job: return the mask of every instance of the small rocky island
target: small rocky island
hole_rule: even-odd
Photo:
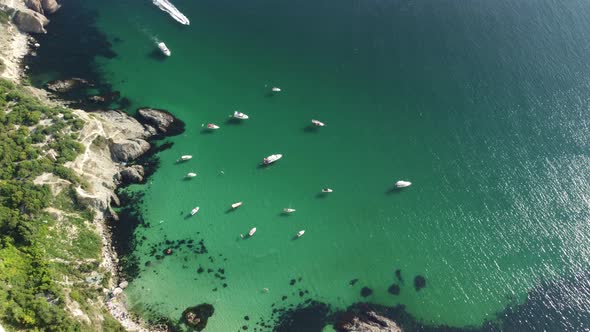
[[[194,329],[198,331],[202,331],[206,326],[208,318],[212,316],[214,312],[214,307],[209,304],[201,304],[196,306],[187,308],[182,314],[182,320],[185,324]]]

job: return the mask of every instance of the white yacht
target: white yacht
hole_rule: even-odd
[[[263,159],[263,163],[264,165],[268,165],[275,162],[280,159],[281,159],[283,155],[281,154],[273,154]]]
[[[285,213],[292,213],[296,211],[295,209],[291,208],[284,208],[283,211]]]
[[[178,161],[187,161],[191,159],[192,159],[192,155],[182,155]]]
[[[241,112],[237,111],[236,110],[233,114],[233,117],[237,119],[244,120],[248,119],[249,117],[249,116]]]
[[[191,216],[195,215],[199,211],[200,207],[195,207],[195,208],[191,210]]]
[[[408,181],[400,180],[396,182],[395,185],[396,188],[402,188],[409,187],[412,183]]]
[[[235,203],[234,203],[231,205],[232,209],[235,209],[241,206],[242,204],[243,206],[243,202],[237,202]]]
[[[158,47],[162,52],[164,54],[167,56],[171,56],[171,52],[167,47],[164,42],[160,42],[156,45],[158,45]]]
[[[187,173],[186,177],[189,178],[196,177],[197,175],[197,173],[190,172],[188,173]]]
[[[332,193],[333,191],[333,189],[327,188],[323,188],[322,191],[322,193]]]
[[[320,127],[324,127],[325,125],[324,123],[318,120],[312,119],[311,121],[313,125]]]
[[[304,236],[305,230],[302,230],[297,233],[297,237],[301,237],[303,234]]]
[[[255,227],[251,229],[248,234],[249,236],[253,236],[257,229],[255,228],[257,227]]]
[[[281,89],[278,87],[272,87],[272,92],[281,92]]]
[[[208,123],[210,124],[207,124],[207,129],[215,130],[220,128],[219,126],[212,123]]]

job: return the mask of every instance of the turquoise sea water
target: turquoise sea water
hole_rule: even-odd
[[[131,305],[139,314],[177,319],[187,306],[210,302],[216,308],[206,331],[234,331],[272,317],[272,309],[299,305],[309,299],[324,302],[339,310],[361,300],[390,306],[401,304],[417,319],[430,325],[481,326],[510,304],[524,302],[528,291],[538,284],[580,273],[590,268],[588,252],[590,185],[589,167],[590,6],[587,2],[527,1],[390,1],[178,0],[173,2],[192,22],[184,27],[148,1],[105,1],[75,5],[96,11],[96,27],[106,35],[117,57],[95,59],[101,76],[131,101],[128,112],[145,105],[168,110],[186,123],[186,132],[169,140],[174,146],[158,154],[160,166],[147,184],[128,188],[145,194],[140,206],[147,227],[139,227],[134,234],[141,272],[127,290]],[[198,255],[185,246],[159,261],[153,256],[168,247],[164,240],[203,241],[208,253]],[[173,55],[161,60],[155,52],[155,39],[165,41]],[[267,168],[257,167],[263,157],[275,153],[285,154],[282,160]],[[226,122],[235,109],[250,115],[250,119],[240,124]],[[588,293],[572,294],[570,300],[588,308]],[[403,191],[392,191],[393,183],[401,178],[414,184]],[[416,292],[412,279],[419,275],[426,277],[426,287]],[[201,125],[212,122],[222,126],[216,133],[204,133]],[[328,125],[316,131],[307,129],[313,117]],[[195,156],[189,163],[174,162],[183,153]],[[239,238],[254,226],[258,232],[250,239]],[[237,200],[245,204],[233,213],[227,210]],[[196,205],[202,209],[195,217],[184,217]],[[393,283],[401,286],[398,296],[387,291]],[[291,216],[280,215],[285,206],[297,209]],[[327,185],[335,190],[328,196],[317,195]],[[188,182],[182,176],[193,170],[199,175]],[[362,286],[374,290],[369,297],[360,296]],[[271,86],[280,86],[283,92],[269,96]],[[294,234],[304,228],[307,234],[294,241]],[[400,269],[403,283],[394,274]]]

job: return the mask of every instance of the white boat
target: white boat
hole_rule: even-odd
[[[158,45],[158,47],[162,52],[164,54],[167,56],[170,56],[171,54],[171,52],[163,42],[160,42],[156,45]]]
[[[162,10],[168,13],[173,18],[179,22],[180,23],[185,25],[189,25],[190,23],[189,19],[183,14],[171,3],[167,0],[153,0],[153,4],[157,6]]]
[[[195,207],[195,208],[191,210],[191,216],[195,215],[198,211],[199,211],[200,207]]]
[[[238,202],[234,203],[231,205],[232,209],[235,209],[239,207],[244,203],[242,202]]]
[[[400,180],[395,183],[395,187],[398,188],[402,188],[409,187],[412,183],[408,181],[406,181]]]
[[[280,159],[281,159],[283,155],[281,154],[273,154],[263,159],[263,163],[264,165],[268,165],[275,162]]]
[[[303,234],[304,236],[305,230],[302,230],[297,233],[297,237],[301,237]]]
[[[329,193],[333,192],[333,189],[327,188],[323,188],[322,191],[322,193]]]
[[[313,125],[320,127],[324,127],[325,125],[324,123],[318,120],[312,119],[311,121]]]
[[[278,87],[272,87],[272,92],[281,92],[281,89]]]
[[[188,173],[187,173],[186,177],[189,178],[196,177],[197,175],[196,173],[190,172]]]
[[[178,161],[187,161],[191,159],[192,159],[192,155],[182,155]]]
[[[255,227],[251,229],[248,234],[249,236],[253,236],[257,229],[255,228],[257,227]]]
[[[238,119],[245,120],[249,118],[249,116],[241,112],[237,111],[235,111],[233,115],[234,118]]]
[[[220,127],[214,124],[210,123],[208,125],[207,123],[207,128],[213,130],[219,129]]]
[[[296,211],[295,209],[289,208],[284,208],[283,211],[285,213],[292,213]]]

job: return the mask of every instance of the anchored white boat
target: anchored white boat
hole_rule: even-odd
[[[292,213],[296,211],[295,209],[291,208],[284,208],[283,211],[285,213]]]
[[[320,127],[324,127],[325,125],[324,123],[318,120],[312,119],[311,121],[313,125]]]
[[[233,117],[237,119],[245,120],[249,118],[249,116],[241,112],[237,111],[236,110],[233,114]]]
[[[323,188],[322,191],[322,193],[332,193],[333,191],[333,189],[327,188]]]
[[[219,129],[220,127],[212,123],[208,123],[210,124],[207,124],[207,128],[213,130]]]
[[[188,173],[187,173],[186,177],[189,178],[196,177],[197,175],[196,173],[190,172]]]
[[[268,165],[275,162],[280,159],[281,159],[283,155],[281,154],[273,154],[263,159],[263,163],[264,165]]]
[[[402,188],[409,187],[412,183],[408,181],[400,180],[395,183],[395,187],[398,188]]]
[[[167,0],[153,0],[153,4],[157,6],[162,10],[170,14],[170,16],[176,20],[180,23],[185,25],[189,25],[190,23],[189,19],[183,14],[171,3]]]
[[[170,56],[171,54],[171,52],[167,47],[164,42],[160,42],[156,45],[158,45],[158,47],[162,52],[164,54],[167,56]]]
[[[195,215],[199,211],[200,207],[195,207],[195,208],[191,210],[191,216]]]
[[[281,92],[281,89],[278,87],[272,87],[272,92]]]
[[[192,159],[192,155],[182,155],[178,161],[187,161],[191,159]]]
[[[235,209],[239,207],[244,203],[242,202],[238,202],[234,203],[231,205],[232,209]]]
[[[257,227],[255,227],[251,229],[248,234],[249,236],[253,236],[257,229],[255,228]]]
[[[305,230],[302,230],[297,233],[297,237],[301,237],[303,234],[304,236]]]

